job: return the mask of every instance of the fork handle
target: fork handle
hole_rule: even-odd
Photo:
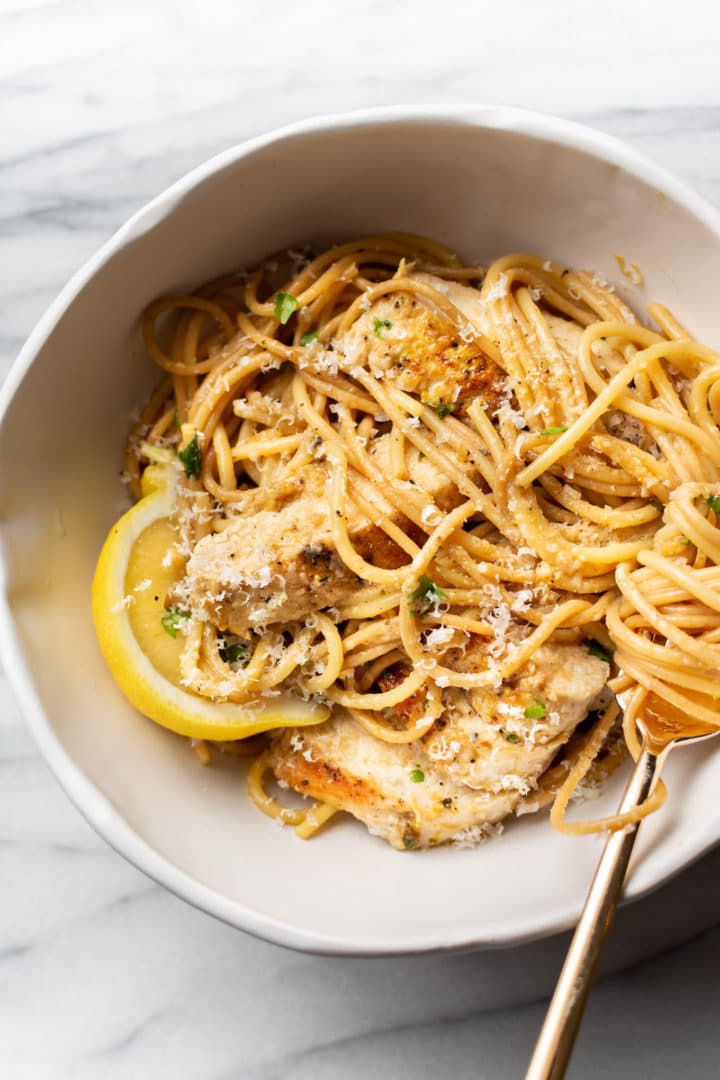
[[[565,1074],[600,956],[616,910],[640,822],[611,834],[605,846],[569,949],[526,1075],[526,1080],[560,1080]],[[631,776],[620,807],[620,812],[625,812],[642,803],[649,795],[659,774],[659,766],[664,754],[657,756],[644,747]]]

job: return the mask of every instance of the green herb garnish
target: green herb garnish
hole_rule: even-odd
[[[517,733],[511,732],[505,734],[505,739],[509,742],[514,744],[520,742],[520,737]]]
[[[708,497],[707,497],[706,501],[710,509],[716,514],[720,514],[720,495],[713,495]]]
[[[567,426],[557,426],[553,427],[548,427],[543,429],[538,433],[542,436],[548,436],[552,435],[561,434],[568,430]]]
[[[458,405],[455,403],[447,403],[442,399],[440,399],[436,402],[428,402],[429,407],[436,411],[440,419],[444,419],[447,415],[457,411]]]
[[[546,709],[545,704],[536,699],[535,703],[525,708],[524,713],[525,718],[530,719],[535,719],[540,720],[545,718],[546,714]]]
[[[412,615],[418,615],[423,613],[440,600],[448,598],[446,592],[441,588],[426,575],[422,575],[415,590],[409,595],[409,604]]]
[[[274,306],[274,313],[276,317],[282,325],[286,324],[298,306],[298,301],[296,297],[291,294],[283,292],[278,292],[275,297]]]
[[[374,317],[373,324],[373,329],[376,336],[382,339],[383,335],[383,330],[392,328],[392,322],[387,319],[379,319],[378,317]]]
[[[178,451],[178,457],[183,464],[187,476],[192,479],[198,479],[200,475],[202,467],[202,453],[197,435],[194,435],[192,439],[183,450]]]
[[[303,346],[307,346],[319,339],[319,335],[317,330],[307,331],[308,332],[303,333],[300,339],[300,344]]]
[[[232,644],[224,643],[219,645],[219,653],[222,660],[229,664],[241,661],[245,667],[248,657],[248,646],[238,643]]]
[[[165,631],[175,640],[179,631],[184,631],[189,617],[189,613],[176,609],[172,608],[167,610],[161,619],[161,623]]]
[[[590,654],[608,663],[611,663],[611,657],[603,646],[599,642],[594,639],[589,639],[586,643],[588,651]]]
[[[419,783],[424,782],[425,778],[425,773],[419,768],[417,767],[409,772],[409,778],[412,783]]]
[[[416,837],[411,834],[405,834],[403,837],[403,842],[406,848],[413,848],[417,846],[418,840]]]

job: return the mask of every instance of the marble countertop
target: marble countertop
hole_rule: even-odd
[[[179,3],[166,0],[0,0],[0,239],[0,377],[5,375],[25,336],[66,279],[134,210],[189,168],[237,140],[306,115],[393,102],[474,101],[516,104],[570,116],[625,138],[720,203],[720,80],[715,53],[720,19],[716,3],[688,0],[683,4],[628,0],[623,5],[526,0],[504,5],[458,0],[371,0],[252,3],[224,0]],[[542,996],[560,960],[563,938],[504,953],[368,961],[301,956],[255,940],[200,914],[152,883],[107,847],[67,801],[29,740],[6,684],[0,677],[0,1075],[6,1080],[130,1080],[171,1076],[176,1080],[359,1080],[369,1074],[399,1080],[520,1078],[543,1014]],[[717,1076],[720,1034],[716,1018],[720,937],[720,857],[717,851],[658,893],[621,913],[608,958],[609,967],[634,966],[597,984],[569,1075],[580,1080],[653,1074],[655,1080]]]

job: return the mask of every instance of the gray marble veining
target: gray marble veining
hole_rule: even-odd
[[[444,0],[277,1],[264,5],[218,0],[185,3],[87,0],[0,0],[0,378],[43,310],[69,276],[135,209],[188,169],[239,139],[307,115],[394,102],[431,101],[500,102],[557,112],[621,136],[720,203],[720,82],[716,54],[720,21],[715,3],[690,0],[682,5],[633,0],[620,4],[517,1],[511,5]],[[353,1080],[373,1074],[400,1080],[519,1078],[541,1018],[543,993],[559,960],[561,943],[551,942],[504,954],[369,961],[303,957],[246,937],[196,912],[148,881],[100,841],[65,798],[31,745],[5,683],[0,677],[0,1076],[9,1080],[139,1080],[151,1077],[256,1080]],[[657,895],[622,913],[608,961],[613,969],[657,951],[660,925],[673,912],[672,942],[696,939],[600,984],[593,998],[571,1072],[578,1080],[651,1074],[659,1080],[717,1076],[720,1033],[714,1016],[718,993],[720,857],[715,853]]]

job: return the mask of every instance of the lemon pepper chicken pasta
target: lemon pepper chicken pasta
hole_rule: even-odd
[[[138,505],[111,532],[96,573],[94,611],[100,642],[121,688],[148,717],[189,736],[203,761],[213,749],[250,755],[249,793],[259,808],[307,838],[338,810],[348,811],[398,849],[475,843],[510,815],[534,811],[554,800],[552,822],[568,832],[626,823],[621,817],[591,824],[565,822],[564,810],[579,784],[588,792],[629,750],[639,752],[634,720],[643,709],[690,711],[713,723],[720,658],[720,359],[692,339],[663,306],[650,306],[651,331],[603,279],[529,254],[507,255],[488,267],[467,265],[433,241],[394,233],[346,243],[321,253],[286,251],[250,272],[229,275],[188,294],[158,300],[147,309],[142,326],[146,351],[165,373],[128,441],[126,472]],[[622,737],[615,702],[604,689],[612,674],[612,687],[629,694]],[[313,800],[296,808],[271,792],[272,780]],[[649,813],[662,799],[662,787],[638,812]]]

